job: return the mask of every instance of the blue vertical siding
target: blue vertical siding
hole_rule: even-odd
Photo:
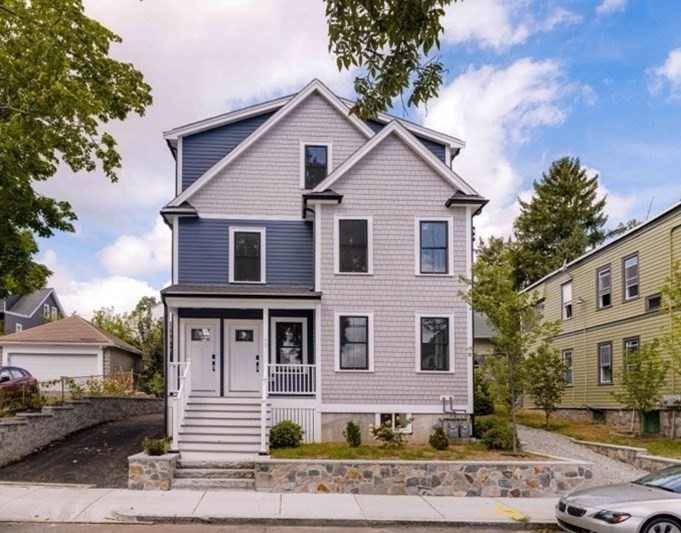
[[[227,284],[229,280],[229,226],[252,227],[264,227],[266,231],[266,285],[314,286],[314,246],[312,221],[281,221],[271,220],[261,221],[247,220],[197,219],[181,218],[179,222],[178,248],[178,283],[183,284]]]
[[[230,152],[247,137],[275,113],[270,112],[233,123],[201,132],[182,138],[182,185],[183,191]]]
[[[437,157],[446,164],[448,163],[445,159],[446,156],[445,145],[417,136],[415,137]],[[386,125],[374,120],[367,120],[366,124],[376,133],[380,132],[383,128]]]

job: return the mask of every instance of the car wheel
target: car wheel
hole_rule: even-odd
[[[641,533],[681,533],[681,524],[673,518],[669,517],[660,517],[654,519],[646,524]]]

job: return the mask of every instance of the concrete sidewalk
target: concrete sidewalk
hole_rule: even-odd
[[[420,525],[500,525],[524,527],[528,524],[555,525],[553,510],[556,500],[552,498],[534,498],[530,499],[504,498],[392,496],[333,494],[266,493],[222,491],[138,491],[76,487],[12,484],[0,484],[0,522],[54,522],[109,523],[116,521],[238,523],[274,523],[284,525],[318,525],[322,520],[325,524],[341,526],[382,526],[403,524]]]

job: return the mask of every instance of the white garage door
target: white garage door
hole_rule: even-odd
[[[8,353],[9,365],[18,366],[27,370],[40,381],[46,381],[60,378],[61,376],[74,377],[80,377],[93,376],[98,374],[97,367],[97,354],[70,354],[66,353],[60,354],[20,354]]]

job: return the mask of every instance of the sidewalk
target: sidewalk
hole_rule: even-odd
[[[122,489],[106,489],[0,483],[0,522],[55,522],[110,523],[116,521],[234,523],[265,523],[283,525],[318,525],[323,520],[326,525],[358,527],[363,526],[375,527],[404,524],[417,525],[498,525],[525,527],[527,524],[554,525],[554,498],[513,498],[390,496],[338,494],[316,494],[173,490],[169,491],[133,491]]]

